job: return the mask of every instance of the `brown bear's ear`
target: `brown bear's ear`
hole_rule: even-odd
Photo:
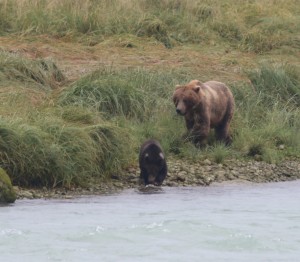
[[[176,85],[175,90],[179,89],[181,86],[182,85]]]
[[[193,86],[193,91],[198,94],[200,90],[201,87],[198,85],[194,87]]]
[[[189,85],[201,86],[202,84],[203,83],[198,80],[191,80],[189,83]]]

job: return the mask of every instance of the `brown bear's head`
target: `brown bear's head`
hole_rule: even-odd
[[[188,113],[188,112],[192,112],[195,106],[198,105],[201,100],[201,94],[200,96],[201,91],[201,87],[202,83],[200,81],[196,80],[192,80],[192,81],[185,85],[180,85],[176,86],[176,90],[173,94],[173,101],[175,105],[176,109],[176,112],[181,115],[184,115]]]

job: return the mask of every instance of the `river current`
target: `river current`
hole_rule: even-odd
[[[69,200],[17,200],[15,204],[0,207],[0,261],[12,262],[17,261],[123,261],[259,261],[300,261],[300,181],[263,184],[223,184],[201,187],[163,188],[162,193],[146,194],[132,189],[111,195],[81,197]]]

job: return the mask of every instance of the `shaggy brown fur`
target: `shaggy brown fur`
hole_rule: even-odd
[[[196,145],[202,145],[206,142],[210,129],[214,127],[217,140],[223,141],[227,144],[231,143],[231,138],[229,134],[229,128],[234,112],[234,98],[229,88],[223,83],[215,81],[210,81],[203,83],[197,80],[193,80],[185,85],[177,86],[173,96],[173,101],[176,107],[176,113],[185,117],[186,126],[188,130],[188,134]]]

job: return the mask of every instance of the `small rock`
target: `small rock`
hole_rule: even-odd
[[[212,169],[212,166],[205,166],[205,171],[208,172],[212,171],[213,167]]]
[[[206,159],[202,162],[206,165],[211,165],[211,161],[208,159]]]
[[[236,170],[231,170],[231,172],[230,172],[232,176],[237,177],[239,176],[239,172]]]
[[[67,199],[73,199],[73,196],[69,195],[65,195],[64,198]]]
[[[38,199],[42,198],[42,194],[38,193],[34,193],[33,196],[33,198],[37,198]]]
[[[129,173],[135,173],[136,170],[137,169],[132,167],[128,169]]]
[[[211,183],[215,180],[213,178],[209,176],[206,176],[202,178],[203,183],[206,185],[212,184]]]
[[[120,182],[115,182],[112,184],[116,187],[121,188],[123,187],[123,184]]]
[[[21,191],[19,190],[21,189],[17,186],[13,186],[13,189],[17,192]]]
[[[31,199],[33,199],[33,194],[29,191],[25,190],[21,193],[21,197]]]
[[[167,183],[166,181],[166,185],[170,187],[174,187],[178,186],[178,184],[172,181],[168,181]]]
[[[224,177],[226,173],[224,170],[220,170],[216,171],[215,175],[217,180],[224,180]]]
[[[183,182],[186,180],[187,172],[186,171],[182,171],[178,173],[174,178],[174,180],[180,181]]]
[[[254,154],[254,159],[257,161],[262,161],[262,156],[258,154],[256,154],[255,156]]]
[[[235,178],[235,176],[230,173],[226,174],[227,179],[230,180],[234,180]]]

